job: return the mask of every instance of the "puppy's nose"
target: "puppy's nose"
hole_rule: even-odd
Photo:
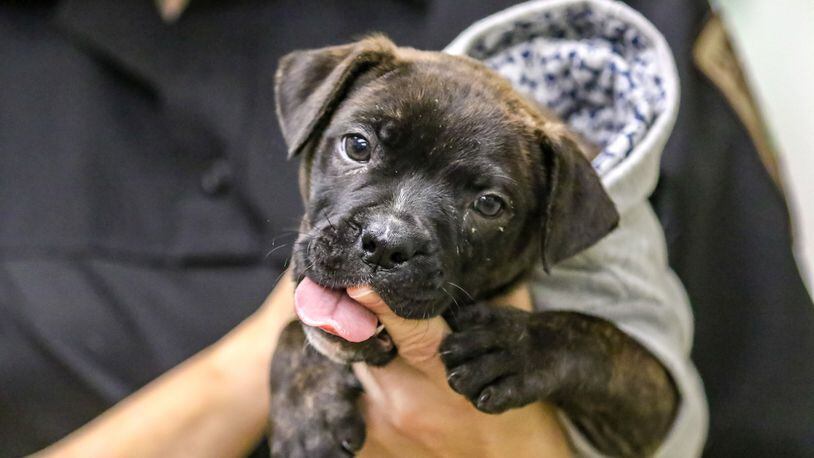
[[[372,220],[363,231],[360,240],[362,252],[362,258],[366,263],[388,269],[404,263],[411,259],[416,253],[416,244],[412,232],[403,221],[394,217],[380,217]]]

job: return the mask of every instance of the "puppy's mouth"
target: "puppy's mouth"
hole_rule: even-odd
[[[327,288],[318,284],[306,276],[298,285],[295,292],[295,309],[298,316],[304,324],[314,327],[352,343],[359,343],[375,337],[390,340],[383,326],[372,312],[354,300],[343,290]]]

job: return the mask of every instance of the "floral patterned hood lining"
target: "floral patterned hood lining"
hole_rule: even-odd
[[[516,88],[548,108],[568,124],[572,130],[602,150],[592,163],[600,174],[606,172],[630,155],[645,136],[657,117],[665,111],[668,96],[663,73],[672,72],[672,68],[664,68],[662,56],[652,40],[652,32],[613,13],[619,6],[616,2],[591,0],[577,1],[552,1],[541,3],[539,10],[493,26],[462,44],[463,35],[447,48],[448,52],[465,54],[482,61],[512,82]]]

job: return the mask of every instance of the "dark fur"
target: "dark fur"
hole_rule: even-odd
[[[619,217],[586,158],[561,124],[548,118],[514,92],[509,85],[475,60],[396,47],[383,37],[373,37],[350,45],[292,53],[281,60],[277,81],[278,116],[292,156],[303,153],[301,187],[307,209],[293,257],[297,279],[307,276],[324,287],[339,288],[369,283],[400,317],[420,319],[443,315],[455,331],[440,346],[451,386],[484,412],[497,413],[540,400],[559,406],[601,451],[611,455],[642,456],[654,451],[671,424],[679,398],[667,371],[642,347],[604,320],[572,312],[528,312],[487,305],[484,301],[518,284],[541,259],[546,268],[590,246],[614,228]],[[361,389],[346,364],[352,360],[384,365],[397,353],[386,334],[354,345],[315,328],[288,327],[272,364],[272,455],[292,457],[342,456],[358,450],[364,442],[364,424],[354,405]],[[361,239],[372,228],[385,223],[411,247],[408,261],[384,266],[366,261]],[[337,152],[343,134],[360,133],[370,140],[374,154],[367,164],[354,163]],[[499,217],[487,219],[473,210],[472,202],[487,189],[501,194],[509,205]],[[306,338],[323,355],[306,346]]]

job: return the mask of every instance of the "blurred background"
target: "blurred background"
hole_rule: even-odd
[[[720,0],[712,3],[719,12],[737,57],[737,62],[742,69],[766,137],[763,148],[772,149],[764,154],[775,154],[774,164],[767,157],[767,165],[786,191],[785,195],[790,207],[793,226],[795,255],[810,293],[814,287],[814,198],[814,182],[810,179],[814,166],[814,139],[811,134],[814,130],[814,118],[806,115],[814,110],[814,93],[805,86],[814,76],[814,53],[804,43],[814,42],[814,30],[810,26],[814,21],[814,3],[802,0],[785,0],[775,3],[752,0]]]
[[[296,162],[285,162],[285,148],[274,117],[272,79],[277,59],[291,50],[344,43],[372,31],[384,32],[400,45],[440,50],[472,22],[517,3],[511,0],[310,0],[165,2],[164,18],[150,0],[0,1],[0,456],[26,454],[56,440],[224,334],[258,305],[285,266],[301,209],[296,182]],[[651,199],[666,232],[671,264],[688,290],[697,322],[693,357],[704,380],[712,413],[707,456],[814,456],[814,306],[805,285],[814,286],[814,94],[809,86],[814,79],[814,3],[809,0],[628,0],[664,34],[673,49],[681,79],[682,98],[678,121],[663,156],[659,186]]]

